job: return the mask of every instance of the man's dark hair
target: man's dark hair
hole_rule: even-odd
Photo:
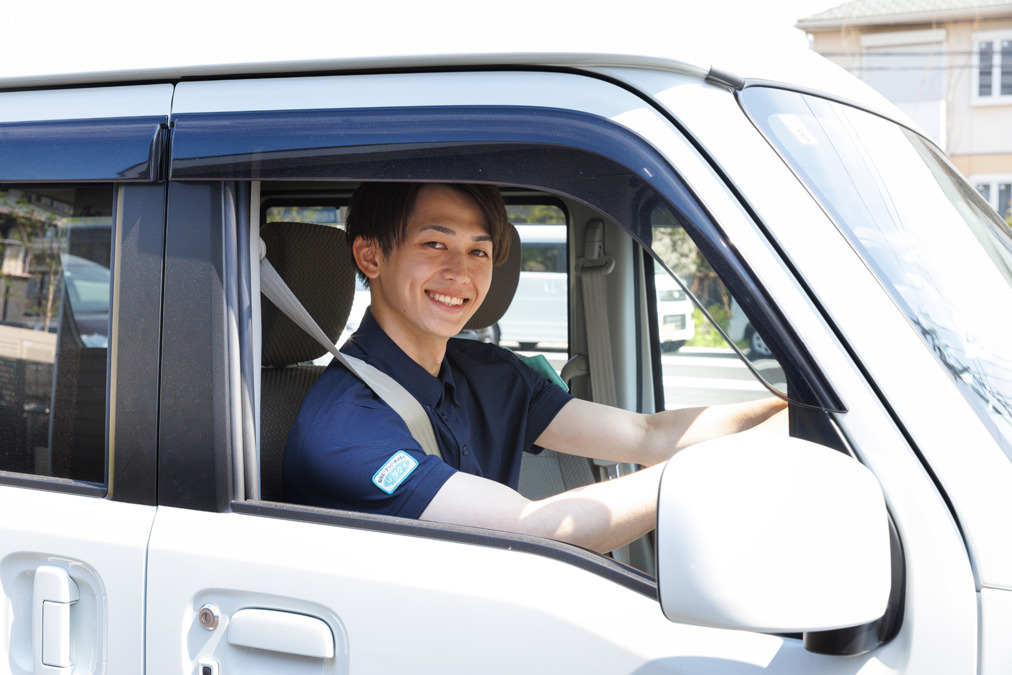
[[[364,183],[359,186],[350,200],[346,217],[346,235],[350,244],[360,237],[377,242],[384,255],[388,256],[394,248],[402,243],[406,232],[408,219],[414,208],[419,191],[427,183],[387,183]],[[510,233],[508,220],[504,201],[498,188],[491,185],[459,183],[445,185],[469,196],[476,202],[484,217],[488,232],[492,239],[492,259],[495,266],[505,261],[509,253]]]

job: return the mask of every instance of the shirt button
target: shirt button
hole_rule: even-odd
[[[463,455],[465,455],[465,457],[468,453],[468,449],[466,445],[462,447]]]
[[[446,414],[445,414],[443,414],[441,415],[445,422],[448,418]]]

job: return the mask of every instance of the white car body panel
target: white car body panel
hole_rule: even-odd
[[[998,590],[985,588],[980,590],[982,639],[981,643],[981,672],[989,674],[1007,672],[1009,663],[1012,663],[1012,644],[1008,639],[1006,628],[1012,621],[1012,594],[1006,590]]]
[[[318,617],[332,627],[337,655],[321,672],[354,672],[533,673],[584,672],[667,672],[682,669],[721,669],[726,672],[750,672],[758,668],[773,673],[813,672],[828,673],[884,672],[873,657],[826,657],[805,652],[799,641],[769,635],[674,624],[664,619],[657,602],[595,575],[543,557],[525,553],[293,521],[162,508],[152,536],[147,617],[149,636],[147,662],[149,671],[190,673],[202,662],[216,662],[224,673],[236,668],[245,673],[320,672],[321,664],[305,658],[240,650],[226,644],[228,616],[242,608],[255,607]],[[216,604],[222,617],[219,629],[207,632],[193,618],[204,603]],[[490,579],[490,569],[506,571]]]
[[[40,671],[32,646],[33,603],[46,598],[36,598],[33,583],[37,568],[52,564],[70,571],[80,595],[72,605],[69,620],[69,655],[80,672],[108,673],[112,675],[134,675],[143,669],[145,635],[144,624],[147,543],[156,509],[86,497],[0,486],[0,513],[4,514],[0,544],[0,627],[0,652],[9,658],[0,662],[0,672],[22,675]]]

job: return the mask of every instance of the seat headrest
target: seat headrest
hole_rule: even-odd
[[[494,268],[489,292],[482,304],[465,326],[466,329],[479,329],[491,326],[498,322],[511,304],[517,288],[521,269],[521,243],[518,230],[510,223],[510,245],[508,257],[504,263]]]
[[[345,326],[354,300],[355,284],[355,265],[343,230],[336,227],[308,223],[276,222],[263,225],[260,235],[266,246],[266,257],[302,304],[331,340],[336,342]],[[287,318],[274,304],[264,298],[262,305],[262,361],[264,365],[283,366],[315,359],[328,353],[317,341]]]

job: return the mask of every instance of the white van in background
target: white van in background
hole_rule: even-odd
[[[509,308],[499,322],[501,343],[518,345],[521,350],[531,350],[538,346],[566,349],[569,343],[568,308],[567,243],[565,225],[516,225],[523,246],[520,276],[516,293]]]
[[[655,274],[655,284],[660,343],[663,351],[670,352],[676,351],[695,335],[695,329],[693,316],[694,306],[685,290],[675,279],[659,267]]]

